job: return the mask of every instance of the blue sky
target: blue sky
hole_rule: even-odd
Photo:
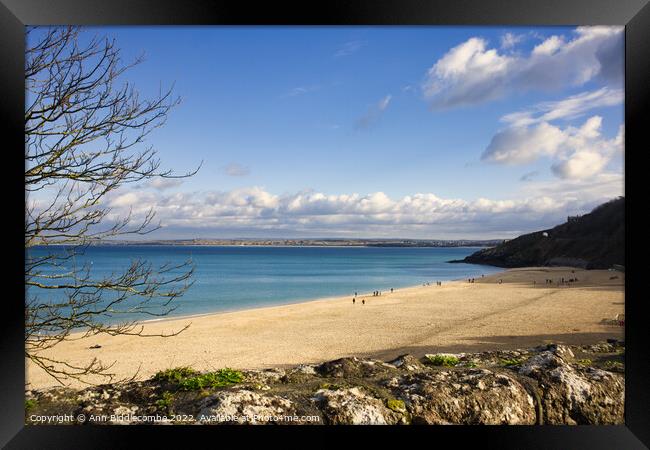
[[[183,102],[172,111],[165,126],[152,133],[147,141],[157,149],[163,166],[183,173],[204,162],[199,174],[179,184],[157,180],[123,188],[107,200],[117,212],[154,206],[164,227],[150,238],[313,236],[460,238],[508,237],[557,224],[570,214],[586,212],[600,202],[623,194],[623,44],[621,28],[379,27],[104,27],[86,29],[84,33],[114,36],[126,62],[143,53],[146,61],[123,74],[145,96],[172,85]]]

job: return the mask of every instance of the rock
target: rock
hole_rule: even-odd
[[[411,371],[421,370],[425,368],[425,367],[418,359],[411,355],[406,354],[397,357],[397,358],[389,362],[393,366],[404,370]]]
[[[286,371],[282,369],[265,369],[261,370],[250,370],[245,372],[245,380],[248,382],[260,384],[266,384],[270,382],[276,382],[286,375]]]
[[[414,423],[431,424],[536,424],[536,413],[534,401],[525,388],[513,377],[483,369],[470,369],[466,371],[453,371],[409,374],[402,379],[398,388],[392,388],[396,397],[403,399]]]
[[[139,407],[134,405],[129,407],[129,406],[120,405],[114,409],[110,415],[108,423],[117,425],[121,425],[136,424],[140,422],[134,417],[139,409]]]
[[[193,423],[266,424],[324,423],[343,424],[623,424],[624,387],[624,360],[620,354],[626,350],[622,341],[587,346],[545,345],[525,350],[486,351],[472,354],[453,354],[460,361],[452,367],[424,364],[412,355],[402,355],[388,363],[378,360],[349,357],[314,365],[303,365],[288,369],[245,370],[243,382],[228,386],[179,391],[172,383],[162,383],[155,379],[97,386],[76,390],[64,387],[26,391],[26,399],[30,399],[29,415],[89,414],[113,416],[112,423],[141,423],[131,416],[184,415],[197,418]],[[612,355],[598,355],[597,364],[586,364],[574,355],[584,359],[583,353],[591,350]],[[162,419],[151,423],[170,423]]]
[[[197,416],[197,420],[204,423],[251,424],[279,423],[284,421],[285,416],[294,416],[295,409],[291,401],[283,397],[272,395],[264,395],[248,390],[237,390],[220,392],[205,399],[202,403],[202,407]]]
[[[376,361],[362,360],[355,357],[349,357],[323,363],[315,367],[315,371],[321,376],[342,378],[343,377],[369,377],[395,369],[393,365],[387,365],[382,362],[378,365]]]
[[[315,365],[310,365],[303,364],[296,366],[292,371],[293,373],[297,373],[309,375],[316,375]]]
[[[586,347],[585,349],[591,352],[596,353],[612,353],[616,351],[616,348],[614,344],[610,343],[600,343],[598,344],[594,344]]]
[[[323,389],[317,391],[314,399],[318,404],[323,413],[327,423],[332,424],[375,425],[396,424],[400,422],[403,415],[391,410],[384,405],[382,401],[371,396],[362,391],[360,387],[352,387],[354,388],[333,390]]]
[[[573,354],[569,348],[564,346],[550,346],[548,350],[544,351],[532,357],[519,369],[519,373],[536,379],[542,389],[541,399],[543,406],[545,423],[554,424],[614,424],[623,422],[624,392],[624,380],[622,376],[591,367],[585,368],[578,365],[574,367],[570,363]]]

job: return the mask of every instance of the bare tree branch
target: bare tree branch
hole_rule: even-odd
[[[114,321],[122,315],[165,316],[177,308],[173,301],[187,291],[193,271],[191,260],[181,265],[156,267],[135,259],[125,271],[101,278],[96,277],[88,266],[78,267],[75,262],[88,246],[116,236],[151,233],[161,225],[153,223],[155,212],[151,210],[135,224],[131,212],[124,217],[115,217],[103,201],[109,193],[125,185],[154,177],[179,178],[193,176],[199,169],[179,175],[169,170],[162,170],[155,149],[143,147],[146,136],[165,123],[168,114],[181,100],[172,94],[173,86],[150,99],[142,98],[129,82],[121,81],[124,73],[144,60],[140,57],[125,65],[113,40],[89,36],[76,27],[27,28],[28,45],[25,56],[26,107],[25,112],[25,185],[26,191],[25,242],[26,252],[25,347],[26,357],[61,383],[72,378],[84,382],[90,377],[97,376],[113,381],[112,367],[94,359],[85,365],[78,365],[46,356],[43,352],[63,342],[99,334],[167,337],[177,335],[189,326],[169,334],[148,335],[137,321]],[[29,250],[37,245],[53,249],[44,255]]]

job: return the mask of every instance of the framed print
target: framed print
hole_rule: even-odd
[[[631,258],[639,257],[640,189],[634,185],[647,139],[650,8],[645,1],[495,2],[328,2],[305,6],[224,2],[55,2],[1,0],[3,117],[7,147],[7,293],[3,314],[2,444],[9,448],[115,448],[137,434],[167,440],[169,433],[220,439],[298,433],[296,440],[350,434],[400,440],[419,434],[433,442],[472,439],[500,448],[648,448],[647,328],[643,319],[642,266]]]

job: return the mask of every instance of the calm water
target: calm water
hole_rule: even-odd
[[[460,259],[474,252],[477,248],[387,248],[365,247],[253,247],[181,246],[96,246],[87,248],[84,254],[64,264],[69,269],[74,264],[79,267],[86,263],[90,264],[92,276],[97,279],[123,272],[133,260],[144,259],[156,267],[166,263],[180,264],[190,258],[194,266],[193,285],[183,296],[174,301],[178,307],[171,315],[175,316],[235,310],[290,303],[332,296],[352,296],[355,291],[361,293],[410,286],[430,282],[469,278],[497,272],[499,268],[466,264],[449,264],[447,260]],[[38,295],[41,300],[61,300],[63,293],[59,290],[30,289],[28,295]],[[37,257],[52,252],[64,252],[61,247],[36,247],[29,250],[29,257]],[[126,314],[117,319],[152,319],[148,316]],[[109,317],[106,321],[116,321]]]

